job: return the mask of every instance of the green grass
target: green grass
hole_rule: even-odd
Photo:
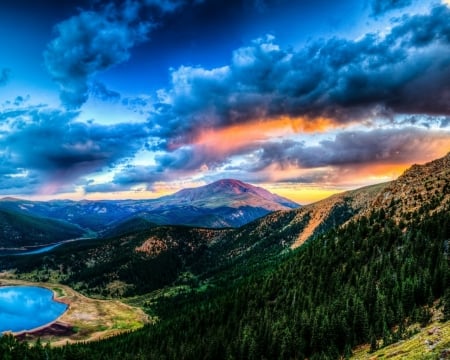
[[[369,345],[365,345],[355,350],[352,359],[358,360],[369,359],[389,359],[393,360],[408,359],[414,360],[431,359],[438,359],[443,351],[450,349],[450,321],[445,322],[435,321],[425,327],[421,328],[419,332],[408,339],[402,340],[398,342],[382,348],[374,352],[369,352]]]

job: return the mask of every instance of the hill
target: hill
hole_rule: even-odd
[[[96,343],[63,347],[46,353],[47,358],[101,358],[120,359],[137,358],[143,354],[148,358],[222,359],[229,358],[259,359],[263,358],[334,359],[350,356],[353,348],[369,343],[369,352],[409,337],[432,320],[434,312],[442,312],[441,320],[446,327],[450,318],[450,276],[448,242],[450,238],[450,154],[442,159],[420,166],[414,166],[393,182],[339,195],[305,209],[277,212],[237,229],[212,230],[177,227],[161,227],[96,243],[71,244],[66,246],[66,254],[73,253],[74,247],[86,246],[79,254],[80,270],[70,264],[64,278],[74,286],[88,267],[93,273],[84,273],[85,293],[107,290],[110,281],[122,279],[124,294],[143,294],[128,300],[141,306],[160,319],[156,324],[137,331]],[[57,265],[63,251],[62,247],[44,257],[28,257],[27,266],[34,264],[43,270]],[[311,234],[303,244],[292,250],[292,246],[306,229]],[[139,290],[147,283],[159,289],[164,282],[167,287],[148,294]],[[109,261],[113,258],[119,260],[115,265]],[[123,253],[124,259],[112,253]],[[92,259],[86,268],[85,259]],[[310,222],[315,217],[322,220]]]
[[[434,185],[436,161],[421,167],[421,172],[414,166],[398,179],[390,183],[375,185],[334,195],[321,201],[294,210],[274,212],[237,229],[208,231],[207,229],[166,226],[160,227],[142,217],[134,217],[105,233],[116,237],[107,241],[96,241],[67,245],[50,253],[44,258],[37,257],[31,260],[11,259],[9,267],[16,267],[24,272],[37,271],[36,279],[42,279],[42,272],[52,269],[56,272],[63,268],[71,268],[71,274],[53,274],[58,278],[87,293],[118,296],[110,290],[119,281],[121,285],[120,295],[140,294],[170,284],[187,271],[196,277],[205,278],[224,272],[246,263],[245,273],[257,271],[272,259],[304,243],[354,220],[367,217],[376,210],[391,214],[394,205],[391,200],[380,202],[396,189],[403,189],[404,193],[408,187],[404,179],[411,179],[411,171],[421,178],[418,182],[428,184],[420,194],[423,208],[436,201]],[[186,189],[163,201],[164,203],[190,201],[206,201],[222,196],[226,192],[241,195],[253,190],[239,183],[227,180],[196,189]],[[398,212],[403,218],[401,225],[410,218],[408,211],[411,198],[416,197],[416,192],[408,192],[402,203],[396,201]],[[444,190],[445,180],[436,180],[440,187]],[[146,274],[148,268],[154,269],[151,275]],[[79,254],[74,258],[66,254]],[[132,270],[134,277],[127,276]],[[416,182],[411,185],[418,189]]]
[[[36,271],[35,280],[41,280],[49,275],[41,275],[51,270],[58,273],[60,268],[71,268],[71,274],[53,274],[57,279],[65,282],[88,294],[108,296],[117,296],[117,280],[121,285],[120,296],[139,294],[170,284],[187,272],[196,277],[205,278],[228,271],[241,264],[246,263],[245,273],[256,271],[271,259],[298,245],[299,238],[306,240],[317,236],[346,222],[368,206],[387,184],[381,184],[336,195],[322,201],[295,210],[274,212],[237,229],[218,229],[213,231],[203,228],[188,228],[181,226],[158,226],[142,217],[135,217],[104,233],[114,238],[104,241],[85,241],[81,244],[68,244],[47,254],[45,258],[36,257],[31,259],[11,259],[10,267],[15,267],[24,272]],[[175,197],[183,197],[187,201],[202,198],[199,194],[184,190]],[[128,277],[128,272],[133,272],[133,277]],[[4,268],[8,266],[5,259]],[[71,254],[78,254],[74,258]],[[149,275],[149,268],[153,269]]]
[[[41,218],[28,215],[7,210],[0,210],[0,248],[18,248],[28,246],[36,246],[79,237],[83,235],[84,231],[80,228],[71,224],[65,223],[61,221],[45,218]]]

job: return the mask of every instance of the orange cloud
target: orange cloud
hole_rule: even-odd
[[[238,149],[245,148],[247,145],[265,141],[269,139],[279,138],[296,133],[309,133],[322,132],[339,126],[333,120],[325,118],[318,118],[312,119],[304,117],[292,118],[284,116],[268,120],[260,121],[230,126],[222,129],[206,130],[202,131],[193,142],[194,145],[210,148],[217,154],[228,154]]]

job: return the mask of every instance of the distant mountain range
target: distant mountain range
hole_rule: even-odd
[[[440,210],[450,202],[450,155],[444,158],[421,166],[414,166],[397,179],[389,183],[378,184],[334,195],[324,200],[295,209],[273,212],[238,228],[221,229],[189,228],[177,226],[159,226],[144,217],[151,212],[142,212],[112,228],[107,234],[112,239],[91,244],[72,244],[69,253],[80,252],[74,264],[62,248],[54,255],[61,258],[53,262],[69,263],[71,267],[82,269],[79,274],[73,275],[72,282],[87,281],[91,290],[95,288],[91,283],[108,284],[109,279],[121,279],[132,292],[145,292],[161,286],[160,272],[156,271],[149,274],[145,267],[165,261],[164,269],[172,275],[165,280],[172,282],[185,265],[197,273],[216,271],[233,263],[259,261],[284,252],[290,248],[297,248],[307,241],[311,241],[323,234],[376,212],[383,212],[399,223],[406,223],[413,218],[409,215],[421,208],[432,213]],[[292,204],[262,189],[234,180],[224,180],[199,188],[182,190],[176,194],[154,201],[160,204],[160,209],[177,205],[179,209],[224,207],[233,205],[242,210],[242,202],[255,206],[263,203],[267,207],[276,201]],[[124,269],[133,269],[134,279],[130,280]],[[100,263],[93,265],[99,257],[103,259]]]
[[[84,232],[97,232],[104,237],[148,228],[158,225],[183,225],[214,228],[239,227],[273,211],[297,208],[299,205],[287,199],[271,193],[264,189],[237,180],[225,179],[198,188],[184,189],[172,195],[162,197],[158,199],[140,200],[120,200],[86,201],[56,200],[47,202],[33,201],[11,198],[4,198],[0,200],[0,210],[15,214],[13,222],[18,225],[24,218],[41,219],[37,222],[42,227],[59,222],[65,225],[60,227],[59,235],[56,237],[52,234],[41,231],[34,242],[48,243],[56,239],[61,240],[79,236]],[[20,228],[27,232],[35,228],[29,220],[26,226],[17,226],[17,238],[21,239],[27,236],[20,234]],[[0,246],[11,245],[11,241],[6,242],[7,233],[5,239],[0,241]],[[7,222],[9,218],[3,217],[5,223],[2,229],[9,229]],[[22,245],[29,242],[20,241]],[[63,230],[68,230],[65,236]]]

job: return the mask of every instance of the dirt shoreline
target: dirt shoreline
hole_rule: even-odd
[[[99,300],[86,297],[68,286],[55,283],[37,283],[0,276],[0,286],[35,286],[45,288],[52,291],[54,300],[68,305],[66,311],[53,321],[34,329],[13,333],[18,339],[31,342],[35,342],[38,338],[44,343],[48,342],[53,346],[60,346],[69,343],[92,341],[102,339],[124,332],[137,329],[150,322],[149,318],[140,308],[136,308],[116,300]]]
[[[23,335],[30,334],[34,334],[49,327],[55,323],[58,322],[61,317],[68,311],[70,307],[70,303],[58,298],[56,293],[53,288],[46,287],[39,285],[3,285],[0,279],[0,288],[6,288],[11,287],[11,288],[19,286],[31,286],[40,288],[48,290],[52,292],[52,300],[66,305],[67,306],[63,313],[59,316],[53,320],[47,323],[42,325],[35,328],[19,331],[17,332],[7,331],[4,332],[9,333],[18,338]]]

